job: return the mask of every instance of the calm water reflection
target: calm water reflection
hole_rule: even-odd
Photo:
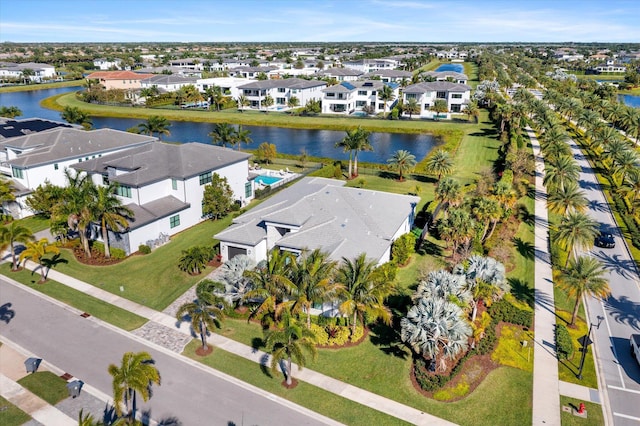
[[[344,131],[297,129],[259,126],[243,126],[250,131],[253,142],[248,148],[255,149],[261,143],[266,141],[275,144],[278,152],[296,155],[305,150],[308,155],[340,159],[347,159],[349,155],[334,147],[335,143],[344,137]],[[419,160],[428,154],[438,142],[430,135],[375,133],[369,138],[375,151],[359,153],[359,160],[369,162],[385,163],[396,150],[408,150]],[[29,118],[36,117],[61,121],[60,113],[40,107],[39,103],[42,99],[62,93],[79,90],[77,87],[71,87],[24,92],[0,93],[0,106],[16,106],[22,110],[23,114],[20,118]],[[170,130],[171,135],[162,137],[164,141],[210,143],[211,139],[208,135],[214,127],[214,123],[182,122],[171,122]],[[94,128],[109,128],[124,130],[139,125],[143,120],[136,119],[92,117]],[[356,118],[354,125],[358,123]]]

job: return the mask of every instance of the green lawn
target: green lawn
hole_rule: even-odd
[[[162,310],[197,282],[205,277],[207,273],[211,272],[211,268],[207,267],[202,275],[192,276],[178,269],[178,262],[182,251],[190,247],[203,245],[212,246],[216,242],[213,238],[214,234],[226,228],[231,223],[231,216],[217,221],[206,221],[172,237],[170,243],[158,248],[148,255],[141,255],[131,256],[122,262],[111,266],[90,266],[78,263],[69,250],[62,250],[63,256],[70,263],[58,265],[57,270],[94,285],[108,291],[157,310]],[[120,291],[121,285],[125,291]]]
[[[194,340],[185,348],[184,355],[199,361],[209,366],[281,397],[308,408],[321,414],[349,425],[360,425],[364,426],[377,425],[404,425],[409,424],[398,419],[339,396],[304,382],[300,382],[294,389],[288,390],[281,385],[283,378],[280,374],[263,371],[258,364],[235,355],[218,348],[215,348],[212,354],[203,358],[195,355],[195,350],[199,345],[198,341]]]
[[[464,184],[472,183],[478,176],[478,172],[484,169],[491,168],[499,155],[498,151],[502,143],[497,139],[498,131],[490,120],[486,110],[481,110],[481,114],[479,117],[479,125],[475,127],[473,131],[466,133],[461,142],[455,155],[455,170],[452,176]]]
[[[5,399],[0,396],[0,424],[4,426],[18,426],[28,422],[31,418],[30,416]]]
[[[55,405],[69,396],[67,388],[66,389],[67,382],[53,373],[48,371],[43,371],[27,375],[18,381],[19,384],[52,405]]]
[[[47,229],[50,225],[50,220],[41,215],[36,215],[21,219],[15,221],[22,226],[26,227],[34,233]]]
[[[578,400],[564,396],[560,396],[561,407],[566,407],[578,409],[580,403],[584,403],[587,413],[587,418],[578,417],[569,412],[561,411],[561,426],[600,426],[605,424],[601,405],[594,403]]]
[[[45,83],[24,85],[6,86],[0,87],[0,93],[19,92],[24,91],[28,91],[48,89],[55,88],[63,87],[67,87],[82,86],[86,80],[78,80],[61,82]]]
[[[0,272],[8,277],[24,284],[33,289],[74,307],[93,316],[125,330],[130,331],[138,328],[144,324],[147,320],[142,317],[76,290],[52,280],[48,280],[45,284],[36,284],[40,277],[38,273],[34,274],[27,270],[23,270],[18,272],[11,272],[9,263],[5,263],[0,266]]]

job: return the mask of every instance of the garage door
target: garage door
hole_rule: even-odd
[[[247,253],[247,249],[243,248],[229,246],[228,249],[229,260],[233,258],[238,255],[246,255]]]

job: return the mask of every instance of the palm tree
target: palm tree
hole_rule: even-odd
[[[18,263],[15,251],[15,243],[26,243],[31,242],[35,239],[31,230],[26,227],[22,226],[15,221],[12,221],[9,225],[0,227],[0,246],[3,252],[8,245],[10,248],[12,259],[12,270],[15,271],[18,269]]]
[[[499,220],[501,213],[500,205],[498,201],[492,198],[478,198],[474,200],[472,208],[472,213],[477,221],[483,225],[483,230],[481,240],[483,243],[487,237],[487,233],[489,229],[489,225],[492,224],[494,228],[496,223]]]
[[[248,145],[252,142],[252,140],[250,136],[251,135],[251,131],[246,129],[243,129],[242,125],[238,125],[237,129],[235,131],[233,136],[233,140],[234,144],[237,144],[238,148],[238,150],[240,150],[241,144],[244,143]]]
[[[13,118],[23,115],[22,111],[17,107],[16,106],[12,106],[6,107],[7,106],[3,106],[1,107],[0,108],[0,117]]]
[[[307,358],[304,352],[309,352],[314,360],[317,355],[317,351],[313,343],[314,335],[312,331],[301,325],[288,315],[286,315],[283,322],[283,327],[267,332],[264,341],[266,349],[271,355],[271,368],[274,372],[282,362],[284,365],[284,372],[287,386],[292,386],[292,363],[294,360],[301,370],[307,363]]]
[[[448,108],[447,101],[443,99],[436,99],[434,103],[434,105],[429,108],[430,110],[435,112],[434,119],[437,120],[439,119],[439,114],[448,112]]]
[[[43,238],[38,241],[27,241],[25,250],[20,253],[19,259],[21,262],[26,259],[30,259],[39,264],[40,267],[41,277],[40,283],[44,283],[46,280],[45,268],[43,262],[43,257],[49,253],[58,254],[59,250],[57,246],[50,243],[47,238]]]
[[[378,97],[383,103],[384,107],[383,116],[386,117],[387,105],[388,102],[393,102],[391,101],[395,100],[395,95],[393,89],[389,86],[387,84],[383,84],[382,88],[378,91]]]
[[[287,103],[287,107],[291,109],[298,107],[300,103],[298,98],[294,96],[292,96],[288,99]]]
[[[236,100],[238,107],[242,113],[244,111],[244,107],[250,105],[250,101],[245,97],[246,96],[240,95]]]
[[[573,295],[576,299],[571,319],[570,326],[574,326],[578,311],[583,295],[587,295],[604,298],[610,294],[610,289],[607,280],[601,276],[605,273],[602,263],[597,259],[590,256],[580,256],[569,263],[565,270],[561,272],[559,285],[571,298]]]
[[[511,289],[506,279],[505,270],[504,265],[491,257],[485,257],[477,255],[472,255],[468,260],[468,264],[465,271],[459,265],[454,272],[465,273],[469,291],[473,294],[472,300],[473,301],[471,322],[475,322],[478,304],[481,299],[487,301],[500,298]]]
[[[335,147],[343,148],[343,152],[349,152],[348,179],[351,179],[353,175],[352,172],[352,167],[353,151],[356,145],[357,129],[347,130],[347,135],[340,141],[335,144]]]
[[[469,337],[473,334],[469,324],[464,320],[461,308],[451,302],[438,298],[420,298],[415,305],[410,308],[406,317],[401,319],[401,340],[409,345],[414,352],[430,359],[435,365],[439,356],[444,355],[440,359],[440,365],[443,371],[446,367],[446,359],[454,359],[458,354],[467,349]]]
[[[457,206],[462,200],[462,192],[460,183],[456,180],[450,177],[442,179],[436,188],[434,200],[438,203],[435,209],[432,217],[432,221],[435,221],[442,207],[446,209],[451,206]]]
[[[228,123],[223,122],[216,124],[212,132],[208,134],[212,139],[213,144],[220,145],[226,147],[227,144],[233,145],[234,141],[234,137],[236,129]]]
[[[569,182],[577,182],[580,174],[580,167],[572,157],[566,156],[562,156],[547,162],[545,166],[545,175],[543,179],[543,184],[553,190],[562,189]]]
[[[631,107],[627,107],[622,115],[621,120],[627,134],[633,138],[635,138],[637,143],[639,141],[640,131],[640,111],[636,108]]]
[[[636,170],[628,174],[627,174],[623,185],[623,189],[627,196],[630,200],[632,207],[632,214],[635,214],[635,210],[638,200],[640,200],[640,170]]]
[[[208,351],[207,339],[208,331],[216,327],[220,328],[220,320],[224,319],[224,315],[223,311],[224,305],[224,300],[216,296],[209,292],[204,292],[200,291],[196,300],[192,302],[186,302],[179,307],[176,316],[178,322],[184,321],[186,316],[191,321],[192,331],[200,335],[202,346],[202,351]]]
[[[408,151],[404,150],[398,150],[394,152],[392,157],[387,160],[387,164],[399,172],[399,182],[404,180],[403,176],[404,172],[408,172],[414,168],[416,164],[415,156]]]
[[[390,280],[376,269],[376,262],[366,259],[366,253],[362,253],[354,260],[343,258],[337,272],[336,281],[343,285],[344,289],[339,296],[342,300],[338,310],[345,315],[352,315],[352,335],[355,334],[358,317],[365,327],[364,317],[372,321],[380,318],[387,324],[391,323],[391,311],[384,304],[385,298],[391,295],[395,290],[394,282]]]
[[[107,186],[94,187],[94,211],[96,219],[100,222],[102,238],[104,244],[105,258],[110,259],[110,248],[108,231],[120,232],[129,226],[128,218],[133,219],[134,215],[133,211],[127,207],[122,205],[122,203],[116,195],[117,184],[111,183]]]
[[[224,101],[224,94],[221,87],[216,86],[212,86],[207,88],[205,93],[208,97],[211,104],[216,106],[216,110],[220,112],[220,106]]]
[[[254,288],[253,283],[245,272],[255,269],[256,265],[255,261],[250,257],[246,255],[237,255],[227,261],[220,267],[221,271],[220,282],[224,288],[213,292],[223,297],[228,304],[233,304],[235,308],[241,306],[245,300],[246,294]]]
[[[265,109],[265,113],[269,112],[268,111],[268,108],[272,106],[274,103],[274,98],[267,94],[261,102],[261,107],[262,105]]]
[[[359,127],[355,130],[355,142],[353,150],[354,154],[354,174],[357,178],[358,174],[358,153],[361,151],[373,151],[373,147],[370,143],[369,138],[372,133]]]
[[[452,255],[456,255],[461,246],[466,253],[468,249],[471,241],[476,232],[476,221],[466,209],[460,208],[450,209],[447,217],[439,220],[438,227],[439,232],[443,239],[452,245]]]
[[[588,129],[596,123],[600,121],[600,117],[599,117],[598,113],[592,110],[584,109],[580,114],[577,121],[578,125],[583,128]]]
[[[551,211],[563,215],[563,216],[570,212],[584,212],[588,204],[588,201],[577,183],[571,181],[566,183],[563,187],[550,193],[548,197],[548,203]]]
[[[120,368],[114,364],[109,365],[108,372],[112,376],[113,396],[115,408],[118,415],[123,415],[121,403],[123,401],[127,415],[132,421],[135,417],[136,405],[136,398],[138,393],[141,395],[144,401],[148,401],[151,396],[151,387],[153,383],[160,385],[161,381],[160,373],[154,365],[154,362],[150,354],[146,352],[126,352],[123,356]]]
[[[425,279],[420,281],[415,292],[411,298],[415,302],[422,298],[438,298],[452,301],[462,308],[468,307],[473,298],[473,294],[469,291],[465,276],[460,274],[453,274],[445,270],[431,271]]]
[[[151,136],[158,133],[158,140],[160,140],[162,135],[170,135],[169,127],[171,126],[170,122],[164,117],[155,115],[149,117],[146,122],[140,123],[138,126],[143,134],[147,134]]]
[[[79,173],[74,174],[69,169],[65,169],[64,173],[68,183],[67,187],[64,190],[64,201],[55,205],[53,211],[53,216],[60,220],[66,219],[67,224],[70,229],[78,232],[86,257],[91,257],[88,232],[90,226],[96,220],[94,208],[95,206],[94,200],[95,186],[87,174]]]
[[[640,158],[634,150],[630,149],[626,149],[619,154],[614,160],[614,164],[615,170],[613,176],[615,185],[619,186],[625,182],[627,176],[631,173],[635,173],[638,169],[638,164],[640,164]],[[619,180],[614,178],[618,177]]]
[[[211,258],[210,250],[206,247],[200,246],[194,246],[182,251],[182,256],[180,257],[178,266],[181,270],[193,275],[199,275],[205,267],[207,263]]]
[[[556,230],[555,239],[568,253],[567,260],[565,263],[566,268],[572,255],[574,259],[577,258],[577,248],[587,249],[592,247],[593,243],[598,231],[598,223],[593,220],[586,214],[578,212],[571,212],[563,217]]]
[[[432,155],[427,159],[426,168],[426,172],[437,176],[438,185],[443,175],[448,175],[452,173],[454,169],[454,162],[449,152],[439,149]]]
[[[474,117],[476,125],[478,122],[478,118],[480,114],[480,110],[476,102],[470,102],[463,111],[470,121],[471,117]]]
[[[418,102],[415,98],[409,98],[405,104],[404,102],[403,109],[406,114],[409,114],[409,118],[412,118],[413,113],[414,114],[419,114],[420,112],[420,106]]]
[[[92,127],[92,122],[88,114],[76,107],[66,106],[63,110],[61,117],[66,121],[71,124],[79,124],[88,130]]]
[[[329,254],[318,249],[316,249],[310,253],[302,253],[298,260],[292,266],[291,280],[295,287],[292,294],[286,302],[292,313],[296,314],[302,311],[306,313],[306,327],[311,328],[311,315],[310,311],[313,304],[326,301],[331,296],[335,295],[343,286],[334,282],[332,277],[337,262],[329,260]]]

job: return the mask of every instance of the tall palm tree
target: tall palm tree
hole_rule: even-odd
[[[198,297],[195,301],[185,303],[180,306],[176,314],[176,318],[178,322],[183,322],[186,316],[191,324],[192,330],[200,336],[203,351],[208,351],[207,339],[208,331],[216,327],[220,328],[220,320],[224,319],[224,314],[223,309],[225,303],[223,299],[209,292],[199,292]]]
[[[500,204],[496,199],[490,198],[478,198],[474,200],[472,208],[472,213],[477,221],[484,226],[483,227],[481,241],[484,242],[487,237],[487,233],[491,224],[495,227],[495,223],[499,220],[501,213]]]
[[[214,85],[215,86],[208,87],[205,92],[211,104],[216,106],[216,110],[220,112],[220,106],[224,100],[224,96],[222,88]]]
[[[15,248],[15,243],[28,243],[34,241],[34,235],[30,229],[19,224],[15,220],[8,225],[0,227],[0,247],[2,252],[8,245],[10,249],[12,260],[12,270],[14,271],[18,269],[18,263]]]
[[[451,206],[458,206],[462,200],[462,188],[459,182],[453,178],[449,177],[444,177],[440,182],[436,188],[435,193],[434,200],[438,203],[435,209],[432,217],[432,221],[435,221],[442,208],[446,209]]]
[[[294,360],[301,370],[307,363],[307,358],[304,353],[307,352],[315,359],[317,355],[317,351],[313,343],[314,334],[311,330],[296,322],[288,313],[283,320],[283,327],[272,330],[266,333],[264,341],[266,349],[271,355],[271,370],[276,371],[281,362],[284,362],[284,372],[287,386],[291,386],[293,377],[292,366]]]
[[[134,215],[133,211],[127,207],[122,205],[122,203],[116,195],[117,184],[111,183],[107,186],[94,187],[94,211],[96,219],[100,222],[101,232],[104,245],[105,257],[110,259],[110,249],[108,231],[120,232],[129,226],[128,219],[133,219]]]
[[[439,184],[443,175],[448,175],[452,173],[454,169],[454,162],[449,152],[439,149],[432,155],[427,159],[426,167],[426,171],[429,173],[437,176],[437,183]]]
[[[580,174],[580,167],[572,157],[566,156],[562,156],[547,162],[545,166],[545,175],[543,179],[543,184],[553,190],[562,189],[569,182],[577,182]]]
[[[59,220],[66,219],[69,229],[73,230],[78,232],[86,257],[91,257],[88,230],[92,223],[96,220],[95,216],[94,203],[95,186],[87,174],[81,173],[74,173],[67,169],[64,172],[68,182],[67,186],[64,190],[64,201],[55,205],[53,211],[53,216]]]
[[[170,128],[171,124],[165,117],[155,115],[150,117],[144,122],[139,124],[138,126],[143,134],[147,134],[151,136],[157,134],[160,141],[162,135],[170,135],[169,126]]]
[[[622,185],[629,174],[634,173],[638,171],[638,164],[640,164],[640,158],[635,150],[627,149],[619,153],[619,154],[614,160],[614,183],[618,186]]]
[[[342,148],[344,152],[348,152],[349,154],[348,179],[351,179],[353,175],[352,170],[353,151],[355,149],[357,133],[356,134],[357,129],[351,129],[353,130],[348,130],[346,136],[335,144],[335,148]]]
[[[30,259],[39,264],[40,268],[41,278],[40,282],[43,283],[46,281],[45,267],[43,263],[43,257],[51,253],[55,255],[59,253],[59,250],[57,246],[50,243],[46,237],[39,240],[27,242],[25,250],[20,253],[19,260],[22,261],[26,259]]]
[[[632,214],[635,214],[635,210],[638,200],[640,200],[640,170],[636,170],[632,172],[627,174],[623,185],[623,189],[630,201],[632,206]]]
[[[251,136],[251,131],[247,129],[243,129],[242,125],[238,125],[238,126],[234,133],[233,137],[233,141],[237,146],[239,151],[242,143],[249,145],[252,141]]]
[[[640,131],[640,111],[636,108],[631,107],[627,107],[623,113],[621,117],[621,121],[624,128],[626,132],[630,137],[635,138],[637,143],[639,141]]]
[[[389,280],[384,274],[380,273],[380,268],[375,268],[376,262],[366,259],[366,253],[362,253],[357,258],[352,260],[343,257],[337,272],[336,281],[345,287],[340,296],[342,300],[338,310],[345,315],[352,315],[352,335],[355,334],[358,317],[364,323],[364,316],[371,320],[381,319],[389,325],[391,321],[391,311],[384,304],[385,298],[391,295],[395,290],[394,282]]]
[[[404,180],[403,176],[405,172],[412,170],[416,165],[416,161],[415,156],[406,150],[398,150],[394,152],[392,157],[387,160],[387,164],[392,168],[398,171],[399,175],[399,182]]]
[[[287,303],[292,313],[296,314],[300,312],[306,312],[306,327],[311,328],[311,315],[310,311],[313,304],[326,301],[331,296],[335,296],[342,286],[331,279],[333,275],[337,262],[330,260],[328,253],[323,252],[319,249],[316,249],[309,253],[302,253],[298,260],[292,266],[291,280],[295,287]]]
[[[446,369],[446,359],[453,359],[467,348],[469,338],[472,334],[472,330],[469,324],[464,320],[461,308],[455,304],[444,299],[427,297],[418,299],[417,303],[409,309],[406,317],[401,319],[401,340],[409,345],[416,354],[430,358],[435,365],[441,353],[440,364],[442,369]]]
[[[463,208],[450,209],[447,217],[438,221],[438,229],[441,236],[447,243],[451,244],[452,254],[456,255],[459,249],[463,248],[464,253],[468,250],[470,243],[476,232],[476,228],[477,224],[475,220],[467,210]]]
[[[588,204],[588,201],[577,183],[569,181],[561,188],[551,192],[548,197],[548,203],[551,211],[563,215],[563,216],[570,212],[584,212]]]
[[[359,127],[355,130],[355,142],[353,150],[354,154],[354,174],[357,178],[358,174],[358,155],[360,151],[373,151],[373,147],[370,142],[369,138],[372,133]]]
[[[404,103],[403,107],[404,113],[409,114],[409,118],[412,118],[412,115],[421,113],[420,112],[420,105],[418,102],[415,98],[409,98],[406,103]]]
[[[383,113],[384,117],[386,117],[387,105],[388,102],[393,102],[391,101],[395,100],[395,95],[393,89],[388,85],[387,84],[383,84],[382,88],[378,91],[378,97],[382,102],[383,100],[384,109]]]
[[[228,123],[222,123],[216,124],[212,132],[207,135],[212,138],[213,144],[220,145],[224,147],[228,144],[233,145],[234,143],[234,138],[236,129]]]
[[[144,401],[148,401],[151,396],[151,388],[152,384],[160,385],[161,381],[161,377],[150,354],[146,352],[126,352],[123,356],[120,367],[114,364],[109,365],[108,371],[112,378],[113,396],[115,408],[118,415],[123,415],[121,403],[123,401],[127,415],[132,421],[135,417],[136,403],[137,394],[141,395]]]
[[[598,231],[598,223],[593,220],[586,214],[578,212],[571,212],[564,216],[561,220],[557,227],[555,239],[568,253],[567,260],[565,263],[565,269],[573,255],[574,259],[578,257],[577,253],[577,249],[587,249],[592,247]]]
[[[587,295],[604,298],[610,294],[610,289],[607,280],[602,276],[605,272],[601,262],[597,259],[590,256],[582,256],[571,260],[567,267],[561,272],[559,285],[571,297],[575,297],[576,299],[572,315],[570,326],[574,326],[578,311],[583,295]]]
[[[244,111],[244,107],[249,106],[250,102],[244,95],[240,95],[236,100],[238,107],[242,113]]]

